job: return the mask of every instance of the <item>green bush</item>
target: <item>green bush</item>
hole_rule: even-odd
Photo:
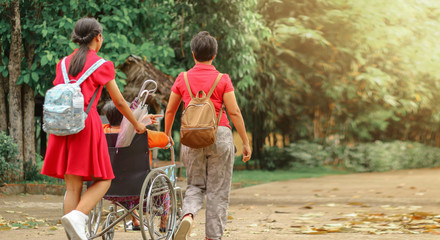
[[[431,167],[436,167],[440,166],[440,148],[428,146],[420,143],[412,142],[395,141],[385,142],[378,141],[371,143],[362,143],[352,146],[338,145],[324,145],[312,142],[300,141],[282,149],[276,147],[270,148],[265,148],[263,155],[262,168],[271,170],[276,169],[302,168],[321,167],[327,165],[333,165],[357,172],[387,171],[392,170]]]
[[[29,181],[34,181],[56,183],[56,179],[40,174],[43,159],[41,155],[37,154],[36,159],[37,165],[30,162],[23,162],[23,173],[20,166],[23,160],[17,159],[19,152],[17,144],[13,142],[12,138],[4,132],[0,132],[0,183],[8,183],[14,181],[20,180]],[[17,173],[18,174],[22,172],[25,178],[23,179],[19,178],[18,180],[16,177]]]
[[[440,166],[440,148],[428,146],[420,143],[399,141],[385,142],[377,141],[373,143],[365,143],[352,147],[347,147],[339,157],[343,160],[343,165],[347,168],[358,172],[383,171],[418,168],[431,167],[435,167]]]
[[[19,153],[17,144],[15,144],[10,136],[6,135],[6,133],[2,131],[0,134],[0,183],[6,183],[10,181],[14,175],[18,172],[19,168],[19,161],[16,159]]]
[[[26,161],[24,162],[23,163],[24,177],[24,181],[38,181],[43,180],[43,175],[40,174],[40,170],[41,170],[38,165],[33,163],[29,161]],[[42,159],[41,155],[37,154],[36,157],[36,161],[41,163]]]
[[[259,166],[263,169],[269,170],[282,169],[288,169],[292,167],[291,164],[291,158],[288,153],[283,149],[276,147],[266,147],[263,152],[262,155],[262,160],[261,162],[262,166]]]
[[[36,154],[36,164],[31,163],[33,162],[28,161],[23,163],[24,177],[24,181],[29,182],[37,182],[42,183],[59,184],[60,180],[56,178],[51,177],[41,174],[41,169],[43,164],[43,158],[40,154]]]
[[[317,143],[304,141],[299,141],[285,148],[286,153],[290,156],[291,166],[295,168],[308,167],[319,167],[324,165],[329,160],[331,156],[331,152],[329,148]]]

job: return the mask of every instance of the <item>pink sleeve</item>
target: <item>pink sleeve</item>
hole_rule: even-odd
[[[107,61],[98,68],[93,74],[95,82],[96,82],[100,85],[104,85],[108,82],[115,79],[115,70],[113,62],[109,61]]]
[[[181,83],[183,80],[183,73],[180,73],[176,79],[171,89],[171,91],[181,96],[182,96],[182,93],[180,89]]]
[[[230,92],[235,90],[234,89],[234,88],[231,80],[228,74],[224,74],[224,77],[221,77],[225,79],[224,82],[225,80],[225,84],[224,93]]]

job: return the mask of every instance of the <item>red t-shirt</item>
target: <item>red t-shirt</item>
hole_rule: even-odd
[[[188,81],[194,97],[198,91],[203,90],[207,95],[219,73],[213,65],[203,64],[197,64],[187,72]],[[230,92],[234,90],[231,80],[228,74],[224,74],[220,80],[216,88],[210,98],[214,105],[218,116],[220,110],[223,103],[223,97],[224,93]],[[184,74],[180,73],[178,77],[177,77],[171,90],[175,93],[181,96],[185,104],[185,109],[189,103],[191,98],[184,80]],[[231,128],[229,121],[226,114],[224,110],[222,116],[218,126],[225,126]]]

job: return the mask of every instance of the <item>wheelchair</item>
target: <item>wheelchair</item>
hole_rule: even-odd
[[[131,216],[140,221],[140,231],[144,240],[150,239],[154,240],[161,239],[167,240],[172,238],[177,226],[176,222],[180,218],[181,212],[181,205],[183,200],[182,191],[176,184],[174,153],[173,147],[169,145],[165,149],[171,150],[171,160],[169,165],[156,168],[152,168],[150,153],[148,143],[147,131],[143,134],[136,134],[130,146],[122,148],[114,148],[118,134],[111,133],[106,135],[112,165],[115,176],[108,191],[90,213],[86,231],[89,239],[101,238],[104,240],[109,240],[113,239],[116,225],[123,222],[125,232],[129,228],[130,222],[126,222],[126,217]],[[103,201],[108,200],[112,202],[106,215],[103,210]],[[92,182],[86,184],[90,186]],[[138,214],[134,214],[136,209]]]

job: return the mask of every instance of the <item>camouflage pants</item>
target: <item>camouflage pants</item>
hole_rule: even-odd
[[[229,128],[220,126],[216,135],[216,142],[212,145],[208,147],[199,149],[190,148],[182,145],[182,159],[186,168],[187,180],[188,185],[186,191],[183,204],[183,216],[190,213],[195,216],[202,207],[204,202],[205,194],[207,198],[206,211],[206,222],[205,229],[206,237],[210,239],[221,239],[224,231],[227,220],[227,214],[229,203],[229,195],[230,191],[234,160],[234,148],[232,132]]]

